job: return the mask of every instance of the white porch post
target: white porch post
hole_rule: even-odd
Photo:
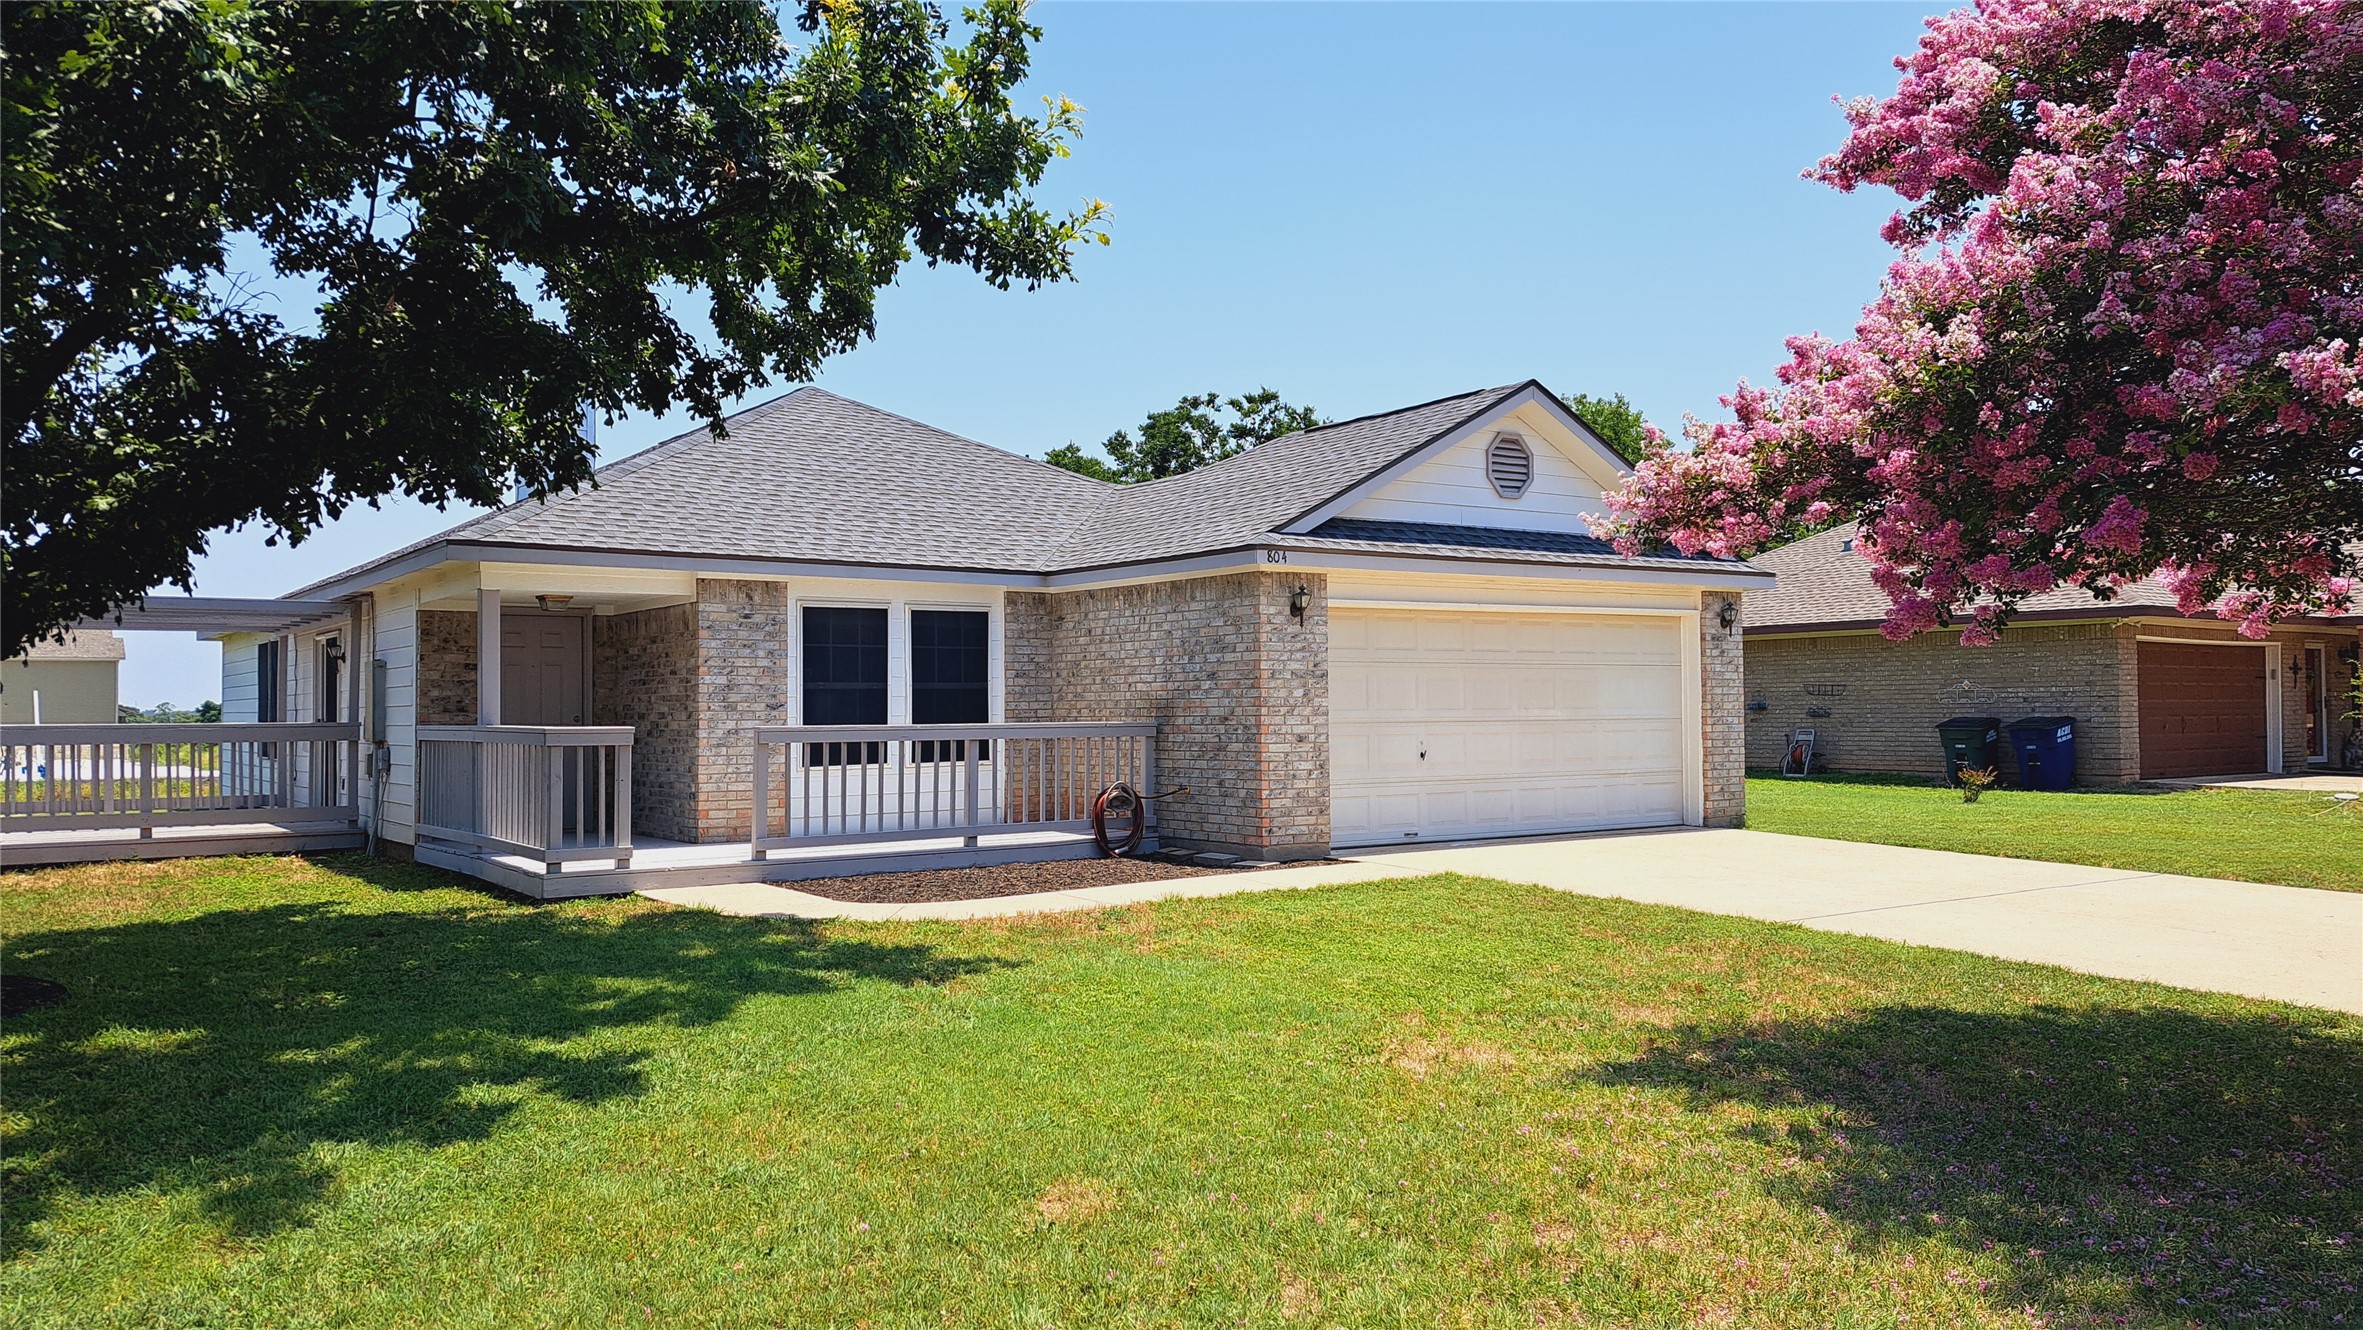
[[[477,651],[478,663],[478,724],[490,726],[501,723],[500,670],[501,644],[501,592],[497,589],[480,589],[478,593]]]

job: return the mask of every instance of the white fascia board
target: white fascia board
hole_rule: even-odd
[[[1500,427],[1502,420],[1530,404],[1550,412],[1583,442],[1596,451],[1602,464],[1614,474],[1629,475],[1632,468],[1574,415],[1557,396],[1538,383],[1531,382],[1518,392],[1494,404],[1490,409],[1362,479],[1354,485],[1280,528],[1282,534],[1302,535],[1335,517],[1395,480],[1454,447]]]
[[[1039,589],[1045,581],[1040,573],[936,568],[778,559],[588,550],[546,546],[448,540],[318,589],[316,595],[340,595],[378,586],[442,563],[513,563],[563,567],[610,568],[689,573],[700,576],[767,579],[832,578],[1004,586],[1021,589]]]
[[[1402,572],[1496,577],[1539,578],[1695,588],[1701,590],[1759,592],[1769,588],[1774,575],[1753,568],[1698,571],[1632,567],[1612,564],[1588,564],[1351,553],[1331,550],[1312,550],[1285,547],[1287,562],[1268,565],[1273,570]]]

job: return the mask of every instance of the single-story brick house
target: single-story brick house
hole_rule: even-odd
[[[2070,715],[2078,722],[2078,782],[2096,784],[2180,777],[2303,771],[2340,765],[2355,727],[2344,700],[2357,664],[2359,618],[2301,620],[2278,627],[2262,642],[2243,638],[2224,620],[2180,614],[2172,594],[2156,582],[2136,583],[2106,603],[2072,587],[2029,598],[1996,645],[1964,648],[1956,631],[1934,631],[1897,644],[1878,635],[1888,599],[1873,583],[1853,527],[1844,525],[1769,551],[1752,562],[1779,575],[1776,589],[1752,598],[1744,637],[1748,702],[1747,753],[1750,767],[1776,768],[1793,731],[1810,726],[1831,770],[1942,773],[1934,725],[1955,715],[1994,715],[2006,723],[2029,716]]]
[[[868,835],[1075,823],[1067,788],[1125,774],[1151,785],[1163,842],[1268,859],[1320,856],[1336,846],[1658,825],[1736,823],[1742,815],[1739,599],[1773,579],[1735,560],[1620,556],[1582,523],[1627,468],[1541,385],[1532,380],[1306,430],[1181,477],[1115,487],[808,387],[600,469],[595,489],[510,506],[291,593],[291,599],[356,605],[350,623],[308,635],[224,634],[227,719],[362,719],[384,777],[360,793],[385,840],[446,854],[446,830],[488,852],[536,841],[482,824],[507,767],[454,745],[600,745],[592,766],[525,765],[548,779],[549,827],[599,823],[580,787],[613,779],[642,845],[753,845],[858,842]],[[346,657],[369,663],[369,685],[343,671]]]

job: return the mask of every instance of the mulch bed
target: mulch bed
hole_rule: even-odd
[[[1120,858],[1069,860],[912,872],[890,873],[783,882],[777,885],[843,902],[900,904],[979,899],[1251,870],[1206,867],[1151,859]]]

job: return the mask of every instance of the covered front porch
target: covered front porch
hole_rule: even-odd
[[[416,858],[538,898],[606,894],[650,885],[803,880],[834,875],[1082,857],[1094,854],[1090,800],[1113,783],[1154,788],[1156,724],[1132,720],[1006,723],[1002,599],[999,589],[838,580],[824,585],[686,577],[644,570],[480,564],[417,587],[385,607],[385,644],[410,646],[409,688],[393,687],[391,783]]]
[[[1119,781],[1149,791],[1155,780],[1155,726],[1149,723],[757,727],[748,751],[750,832],[741,840],[701,844],[634,833],[632,733],[628,727],[422,726],[418,732],[420,807],[414,851],[416,859],[541,899],[613,894],[649,887],[808,880],[842,875],[1088,857],[1099,853],[1090,814],[1094,797]],[[1153,811],[1147,811],[1142,848],[1157,847]]]

